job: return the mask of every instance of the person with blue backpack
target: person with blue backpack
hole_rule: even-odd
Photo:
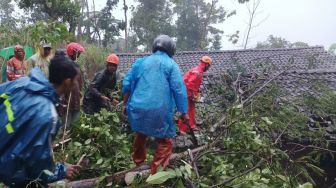
[[[175,42],[168,35],[160,35],[153,41],[153,54],[149,56],[136,60],[123,80],[122,88],[122,92],[124,96],[124,108],[127,112],[128,118],[132,129],[135,133],[132,159],[138,167],[146,160],[146,149],[148,137],[156,137],[157,146],[153,161],[151,165],[151,174],[155,174],[160,165],[165,169],[169,163],[169,160],[172,153],[173,143],[173,139],[176,135],[176,126],[174,123],[174,112],[175,106],[184,121],[188,120],[187,110],[188,105],[186,87],[183,81],[181,72],[178,65],[172,58],[176,50]]]
[[[71,90],[76,84],[78,74],[74,65],[73,61],[69,59],[64,51],[57,51],[49,66],[49,81],[45,76],[43,72],[38,68],[32,69],[28,77],[23,77],[11,82],[0,85],[0,136],[1,140],[0,145],[0,181],[11,188],[24,187],[47,187],[49,183],[57,181],[66,178],[72,178],[79,173],[80,166],[74,165],[65,166],[64,164],[53,162],[52,142],[56,135],[61,125],[56,110],[56,105],[59,101],[59,96]]]

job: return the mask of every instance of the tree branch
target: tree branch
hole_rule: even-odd
[[[222,187],[222,186],[231,182],[238,178],[239,178],[253,171],[258,168],[267,160],[264,159],[262,159],[253,167],[238,175],[231,178],[227,179],[224,181],[218,184],[211,186],[209,187],[211,188],[218,187]]]

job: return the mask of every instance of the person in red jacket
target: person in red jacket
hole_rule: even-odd
[[[200,63],[195,67],[190,70],[184,74],[183,78],[187,89],[188,99],[188,113],[190,120],[189,119],[189,124],[191,129],[195,129],[196,127],[196,122],[195,115],[196,113],[195,102],[199,101],[200,97],[200,93],[199,90],[202,83],[203,79],[204,72],[208,70],[208,69],[212,63],[212,59],[208,56],[204,56],[200,59]],[[181,121],[179,121],[178,124],[179,130],[181,134],[185,134],[188,129],[187,125]]]
[[[14,48],[14,57],[11,58],[7,63],[7,80],[12,81],[24,76],[27,74],[27,66],[25,61],[24,60],[25,56],[25,52],[22,46],[20,45],[16,45]]]

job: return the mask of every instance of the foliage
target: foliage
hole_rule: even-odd
[[[19,7],[28,11],[37,12],[39,11],[44,13],[49,16],[50,19],[54,21],[61,21],[65,22],[69,24],[69,31],[74,33],[75,29],[77,20],[80,14],[80,9],[79,4],[73,1],[69,0],[47,0],[49,1],[41,0],[17,0],[18,2]]]
[[[310,46],[306,43],[302,42],[297,41],[299,42],[292,43],[283,38],[270,35],[265,42],[258,42],[256,46],[257,49],[261,49],[276,48],[297,48],[304,47],[308,47]]]
[[[108,52],[107,50],[96,46],[91,44],[84,44],[84,46],[86,50],[84,54],[82,54],[79,60],[79,63],[84,74],[84,80],[88,82],[90,82],[90,80],[92,80],[96,72],[97,72],[104,68],[106,64],[106,58],[108,54]]]
[[[6,26],[11,28],[15,28],[16,22],[18,18],[19,17],[14,17],[13,14],[14,10],[14,6],[11,2],[11,0],[4,0],[0,1],[0,24],[2,27]]]
[[[44,22],[38,22],[35,24],[27,27],[27,29],[26,29],[29,33],[30,39],[32,44],[36,44],[40,42],[41,38],[45,39],[53,45],[56,46],[62,46],[74,39],[74,35],[68,32],[65,24],[60,22],[48,22],[50,23]]]
[[[155,185],[165,183],[167,180],[172,179],[176,179],[172,187],[184,187],[182,181],[185,179],[190,179],[192,175],[192,166],[188,163],[182,160],[182,161],[184,164],[179,166],[174,169],[169,169],[169,168],[164,171],[160,170],[155,174],[148,177],[146,181],[147,183]]]
[[[120,35],[119,30],[125,28],[125,23],[121,22],[122,21],[117,20],[112,16],[112,12],[113,10],[116,6],[119,1],[120,0],[107,0],[106,5],[100,12],[100,14],[98,20],[98,26],[104,33],[103,46],[107,46],[113,42],[115,42],[114,37],[114,36],[118,36]]]
[[[189,0],[183,1],[177,0],[174,1],[175,5],[174,12],[177,14],[176,29],[177,45],[181,51],[194,49],[198,50],[205,49],[208,47],[210,39],[210,34],[217,36],[217,39],[213,39],[218,42],[218,38],[223,32],[223,31],[214,27],[214,24],[221,23],[227,18],[235,14],[235,11],[230,12],[226,11],[223,7],[218,5],[218,0],[214,0],[207,4],[204,0],[199,0],[195,1]]]
[[[156,176],[150,178],[156,182],[169,181],[164,185],[170,185],[182,181],[183,186],[188,185],[188,182],[193,182],[195,187],[207,187],[215,185],[219,187],[311,187],[314,182],[311,176],[314,174],[321,174],[323,171],[318,167],[319,163],[319,159],[323,154],[329,152],[322,150],[328,146],[322,129],[311,132],[307,126],[308,117],[303,114],[291,103],[279,105],[275,103],[279,91],[274,85],[266,88],[263,92],[246,105],[237,105],[229,108],[224,112],[226,117],[225,122],[221,127],[217,127],[215,133],[208,132],[210,146],[206,151],[198,153],[194,157],[201,178],[197,178],[193,168],[191,176],[182,176],[177,179],[176,170],[166,170],[166,177]],[[312,150],[304,147],[309,143],[318,149]],[[291,143],[304,144],[299,148],[293,148]],[[320,98],[313,101],[319,104]],[[322,102],[322,106],[327,106],[328,104]],[[330,107],[325,110],[332,110]],[[333,101],[336,96],[332,96]]]
[[[298,109],[297,105],[305,105],[307,109],[313,109],[312,113],[320,115],[330,115],[335,113],[333,108],[335,104],[327,101],[336,101],[336,95],[323,87],[314,88],[320,91],[321,96],[303,96],[303,101],[289,103],[277,101],[281,90],[275,85],[270,85],[252,100],[244,105],[237,105],[236,100],[227,98],[228,93],[218,88],[211,91],[223,96],[223,100],[227,100],[226,106],[211,112],[205,112],[204,117],[214,115],[214,119],[218,119],[225,114],[225,121],[217,127],[212,127],[213,122],[202,122],[207,129],[204,134],[210,146],[205,150],[194,155],[194,162],[186,157],[180,161],[174,161],[166,171],[159,170],[157,174],[150,176],[146,181],[139,179],[132,184],[136,187],[145,187],[149,184],[160,185],[167,187],[184,187],[188,186],[203,187],[215,186],[222,187],[310,187],[314,184],[313,174],[320,174],[324,172],[318,167],[320,157],[327,153],[327,142],[324,136],[325,130],[321,128],[314,131],[309,130],[307,124],[309,118]],[[84,154],[88,155],[89,163],[84,169],[81,178],[88,177],[100,176],[129,168],[132,164],[130,159],[131,137],[125,129],[123,120],[118,111],[109,112],[102,110],[100,114],[82,116],[80,122],[70,129],[72,141],[65,150],[68,156],[67,162],[74,163]],[[229,85],[224,89],[234,91],[229,80],[221,86]],[[200,178],[196,176],[195,170],[192,166],[193,162],[197,165]],[[300,145],[294,147],[294,143]],[[232,98],[239,98],[237,95]],[[208,108],[212,108],[209,104]]]
[[[122,118],[119,112],[115,111],[111,112],[103,109],[99,114],[89,115],[82,113],[80,121],[72,126],[70,136],[72,141],[65,149],[67,155],[66,162],[73,164],[76,164],[83,154],[87,155],[84,161],[84,168],[79,178],[101,176],[107,173],[111,174],[122,170],[130,168],[131,164],[131,141],[132,137],[121,124]],[[63,159],[61,155],[62,152],[57,152],[57,158]]]
[[[133,12],[133,16],[130,22],[130,26],[131,26],[137,39],[137,45],[143,45],[146,51],[150,51],[152,43],[155,37],[160,34],[166,34],[171,36],[173,35],[172,16],[173,13],[171,7],[171,3],[166,0],[158,0],[154,3],[150,0],[137,0],[138,5]]]
[[[336,43],[335,43],[331,45],[328,50],[331,54],[332,53],[336,54]]]
[[[30,45],[34,46],[39,43],[42,38],[47,40],[49,42],[54,46],[58,47],[63,45],[67,42],[73,40],[74,35],[68,32],[66,27],[64,23],[58,22],[37,22],[36,24],[28,25],[21,28],[17,28],[1,27],[0,28],[1,33],[7,33],[4,35],[0,34],[0,46],[7,47],[15,44]]]
[[[222,48],[221,39],[222,39],[221,35],[218,34],[217,33],[211,41],[212,43],[211,50],[220,50]]]
[[[312,84],[312,90],[319,91],[317,92],[321,95],[319,97],[318,95],[306,94],[304,96],[304,103],[309,111],[310,114],[316,114],[323,117],[329,117],[336,118],[336,108],[335,110],[336,101],[334,100],[336,97],[336,93],[333,91],[329,89],[323,84],[318,84],[314,83],[316,84]]]

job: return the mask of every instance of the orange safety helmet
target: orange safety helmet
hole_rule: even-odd
[[[118,65],[119,63],[119,57],[115,54],[109,54],[106,60],[106,62],[110,64],[114,64]]]
[[[68,56],[73,56],[74,52],[81,53],[85,52],[84,46],[83,48],[80,44],[73,42],[71,42],[71,43],[67,45],[67,49],[66,49]]]
[[[201,61],[204,63],[211,65],[212,63],[212,58],[208,56],[202,56]]]

